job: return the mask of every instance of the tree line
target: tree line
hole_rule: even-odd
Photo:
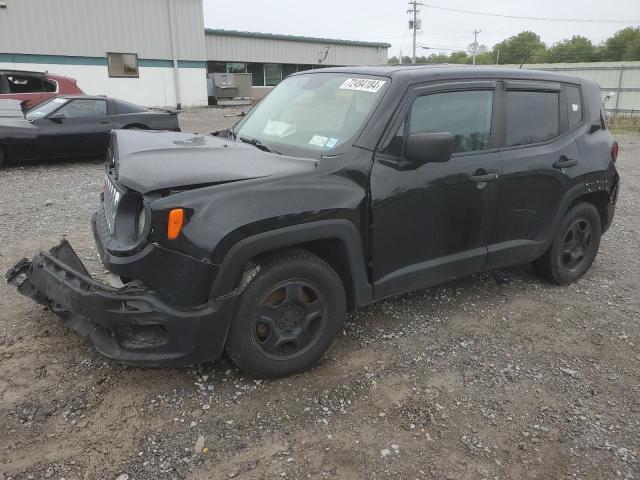
[[[491,50],[480,44],[476,49],[476,64],[484,65],[501,64],[559,63],[612,61],[629,61],[640,60],[640,28],[628,27],[617,32],[599,45],[594,45],[588,38],[577,35],[554,44],[548,47],[535,32],[525,31],[495,44]],[[472,64],[472,46],[467,50],[454,51],[448,54],[441,52],[416,57],[416,63],[447,63]],[[387,61],[391,64],[399,64],[399,59],[394,56]],[[404,56],[401,63],[411,63],[410,56]],[[429,50],[437,51],[438,47]]]

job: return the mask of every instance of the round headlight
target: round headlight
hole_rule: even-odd
[[[138,214],[137,223],[137,227],[136,231],[138,238],[143,234],[147,221],[147,211],[143,206],[140,210]]]

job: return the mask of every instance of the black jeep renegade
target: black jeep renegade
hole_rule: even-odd
[[[546,277],[561,284],[577,280],[589,269],[598,251],[600,239],[612,221],[618,188],[617,149],[603,118],[599,87],[592,81],[544,72],[473,67],[406,67],[334,68],[294,74],[282,82],[232,129],[212,135],[161,132],[115,131],[106,164],[104,192],[92,222],[97,247],[106,268],[122,279],[120,286],[108,286],[92,278],[67,242],[18,263],[6,275],[20,292],[46,305],[82,334],[89,335],[99,352],[123,362],[156,365],[173,365],[217,359],[225,349],[240,369],[261,376],[280,376],[302,371],[319,360],[340,332],[346,311],[389,297],[484,271],[530,261]]]

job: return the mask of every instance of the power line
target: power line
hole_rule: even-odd
[[[538,17],[509,15],[474,11],[473,11],[443,7],[424,3],[425,7],[465,14],[487,16],[505,18],[542,21],[571,22],[602,23],[621,23],[625,24],[634,23],[640,23],[640,20],[625,20],[603,19],[590,19],[568,18]]]

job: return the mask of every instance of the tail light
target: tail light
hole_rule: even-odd
[[[614,163],[616,162],[618,154],[619,148],[618,142],[616,141],[614,141],[611,147],[611,157]]]

